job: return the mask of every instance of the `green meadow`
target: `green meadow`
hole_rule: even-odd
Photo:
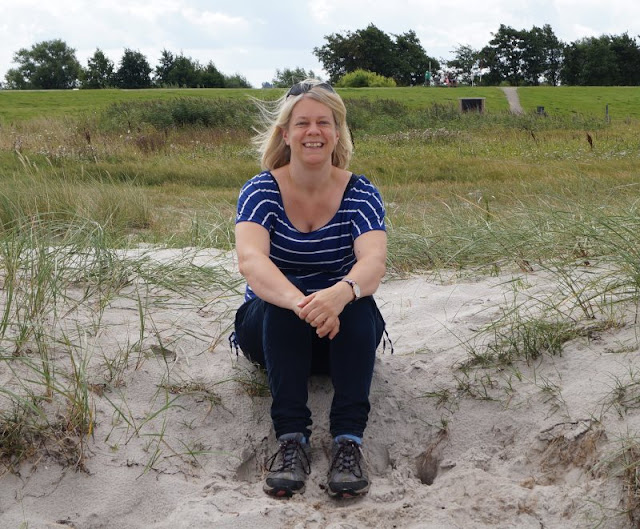
[[[0,122],[10,124],[41,117],[78,117],[98,114],[114,102],[153,101],[187,97],[232,100],[246,100],[250,96],[266,99],[273,99],[282,93],[276,89],[263,90],[231,89],[172,89],[112,90],[21,91],[0,91]],[[518,91],[523,109],[533,112],[539,106],[544,106],[546,112],[564,116],[573,114],[603,116],[608,104],[611,117],[617,119],[637,117],[640,110],[640,90],[636,87],[519,87]],[[459,98],[474,97],[485,97],[487,112],[502,112],[508,110],[508,103],[499,87],[471,87],[443,88],[405,87],[400,88],[344,88],[337,91],[346,99],[387,99],[399,102],[413,109],[420,109],[433,104],[452,104],[457,106]]]
[[[72,116],[77,117],[98,114],[111,104],[126,101],[139,101],[162,100],[180,97],[225,98],[243,98],[253,90],[231,89],[188,89],[108,90],[60,90],[26,91],[0,91],[0,121],[12,123],[45,116],[52,117]]]
[[[547,113],[561,116],[578,115],[590,115],[605,119],[608,106],[610,120],[640,119],[640,88],[631,86],[627,87],[525,87],[517,89],[524,110],[535,111],[538,106],[544,106]]]
[[[517,238],[532,236],[531,223],[547,211],[549,227],[561,215],[589,209],[636,207],[640,91],[634,88],[530,87],[518,89],[525,115],[510,115],[505,95],[498,87],[342,89],[356,148],[351,169],[366,174],[380,186],[388,205],[392,270],[411,270],[422,267],[484,265],[509,261],[505,244],[480,248],[475,231],[498,228]],[[0,186],[4,203],[2,221],[6,227],[41,214],[65,219],[86,218],[101,223],[114,244],[148,242],[179,247],[201,244],[229,248],[233,246],[232,212],[238,188],[259,169],[250,139],[258,116],[251,98],[274,99],[281,90],[202,90],[0,91]],[[461,97],[485,97],[485,114],[460,114],[457,103]],[[534,259],[549,255],[549,248],[523,242],[519,247]],[[416,236],[420,242],[417,249],[406,248],[404,237]],[[551,252],[563,256],[568,248],[559,246]],[[535,113],[538,106],[545,106],[545,117]],[[605,120],[604,108],[608,103],[610,121]]]

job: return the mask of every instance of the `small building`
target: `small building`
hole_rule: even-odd
[[[473,112],[484,113],[485,107],[485,99],[487,98],[481,97],[475,98],[459,98],[459,110],[464,113],[469,112]]]

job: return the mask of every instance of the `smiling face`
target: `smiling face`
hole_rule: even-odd
[[[295,106],[291,114],[288,127],[282,130],[282,135],[285,142],[291,149],[291,160],[313,165],[329,162],[338,140],[338,133],[334,117],[331,109],[322,103],[309,98],[303,97]]]

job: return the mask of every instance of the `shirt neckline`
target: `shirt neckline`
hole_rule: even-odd
[[[353,187],[358,178],[352,171],[344,191],[338,208],[332,217],[322,226],[312,231],[306,232],[299,230],[290,220],[285,209],[281,191],[278,183],[271,171],[267,169],[267,173],[274,183],[278,191],[278,198],[279,204],[282,209],[284,217],[288,226],[299,234],[308,235],[314,234],[326,229],[327,227],[331,225],[338,214],[341,210],[345,199],[349,190]]]

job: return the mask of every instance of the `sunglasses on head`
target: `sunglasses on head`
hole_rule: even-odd
[[[286,99],[290,96],[295,96],[309,92],[312,88],[317,87],[321,88],[331,93],[335,93],[335,91],[329,83],[325,82],[314,84],[307,82],[300,82],[293,85],[286,94]]]

